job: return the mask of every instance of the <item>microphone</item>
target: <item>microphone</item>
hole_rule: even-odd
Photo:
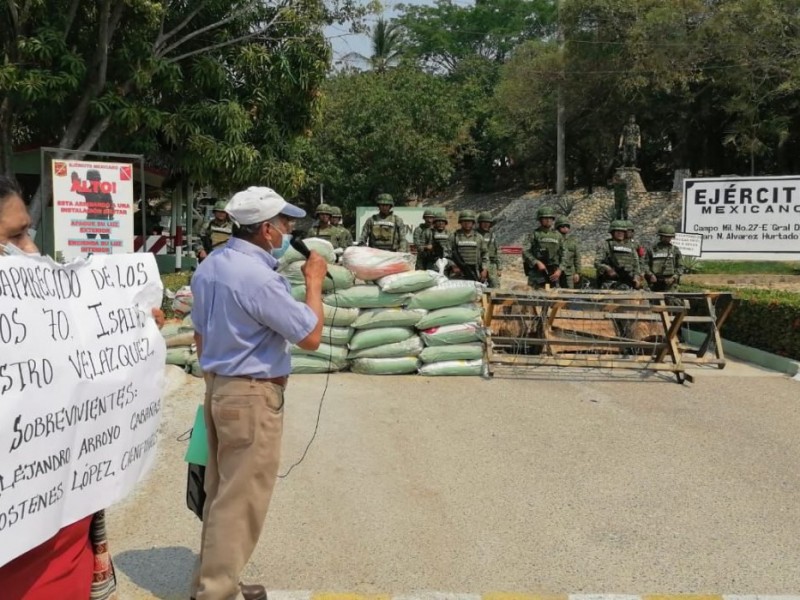
[[[293,236],[290,241],[290,245],[307,260],[310,256],[310,251],[308,247],[302,239],[298,237]],[[333,281],[333,278],[330,272],[326,272],[326,277]]]

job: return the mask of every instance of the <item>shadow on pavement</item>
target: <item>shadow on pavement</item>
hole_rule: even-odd
[[[186,547],[167,547],[124,551],[113,556],[114,565],[117,570],[127,576],[134,585],[149,592],[157,598],[188,598],[189,582],[196,558],[196,554]]]

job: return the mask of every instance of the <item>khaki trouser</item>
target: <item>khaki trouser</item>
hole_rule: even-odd
[[[206,392],[204,405],[209,451],[204,488],[207,495],[204,507],[200,552],[191,584],[191,596],[197,600],[239,600],[243,598],[238,587],[240,574],[251,556],[258,542],[278,472],[283,421],[284,389],[272,383],[206,374]]]

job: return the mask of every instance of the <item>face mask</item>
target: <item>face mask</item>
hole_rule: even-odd
[[[0,255],[13,256],[26,256],[30,257],[37,256],[42,256],[39,252],[28,253],[23,251],[13,244],[9,242],[5,244],[0,244]]]
[[[287,250],[288,250],[290,246],[290,242],[292,238],[292,234],[282,233],[282,242],[280,248],[271,248],[270,253],[273,257],[278,258],[282,257]]]

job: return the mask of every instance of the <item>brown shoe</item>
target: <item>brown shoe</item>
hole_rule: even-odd
[[[267,600],[267,594],[264,586],[255,584],[247,585],[248,584],[239,583],[240,589],[245,600]],[[193,597],[189,600],[195,600]]]

